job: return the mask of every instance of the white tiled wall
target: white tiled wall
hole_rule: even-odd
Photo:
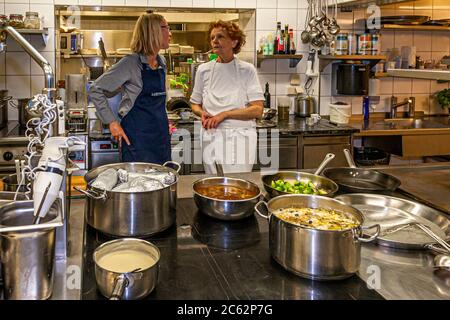
[[[377,107],[376,112],[390,111],[390,97],[393,95],[397,96],[399,101],[411,96],[416,97],[416,111],[423,111],[427,114],[447,114],[449,109],[442,109],[438,104],[434,96],[436,92],[449,87],[449,83],[436,83],[438,81],[401,78],[394,78],[389,77],[380,79],[380,103]],[[415,46],[417,51],[417,55],[426,60],[433,59],[438,62],[445,55],[450,54],[450,32],[434,31],[402,31],[382,30],[381,45],[382,54],[388,54],[392,48],[401,48],[401,46]],[[406,2],[399,4],[382,7],[382,15],[392,15],[409,14],[428,15],[433,19],[450,18],[450,2],[447,0],[422,0],[414,2]],[[323,97],[330,98],[333,102],[340,101],[352,103],[352,114],[361,114],[362,109],[360,99],[356,97],[329,97],[327,86],[327,76],[322,76],[321,97],[321,111],[324,111],[324,103],[329,100]],[[349,25],[344,22],[350,20],[349,14],[353,14],[353,21],[358,17],[365,17],[365,10],[359,10],[352,13],[339,14],[338,23],[350,29],[351,32],[361,33],[363,26],[357,25]]]

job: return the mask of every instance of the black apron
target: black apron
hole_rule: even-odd
[[[171,149],[168,118],[165,107],[166,98],[165,79],[165,70],[161,68],[153,70],[146,64],[142,64],[143,69],[141,73],[143,82],[143,87],[132,108],[121,121],[121,125],[130,141],[130,146],[123,139],[121,153],[123,162],[141,162],[161,164],[171,160]]]

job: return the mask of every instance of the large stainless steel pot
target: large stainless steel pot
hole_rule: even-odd
[[[40,224],[34,225],[34,207],[32,199],[27,201],[17,201],[4,204],[0,207],[0,257],[2,273],[4,284],[4,299],[21,300],[35,300],[48,299],[52,294],[53,289],[56,227],[62,226],[61,210],[55,201],[46,217],[42,219]]]
[[[296,116],[301,117],[308,117],[312,114],[317,113],[316,111],[315,102],[314,98],[311,96],[306,96],[298,95],[295,100],[295,105],[294,112]]]
[[[163,165],[147,163],[131,163],[118,163],[105,165],[91,170],[84,176],[85,180],[88,184],[88,190],[76,189],[81,192],[87,195],[88,201],[88,209],[86,213],[86,220],[89,225],[102,232],[110,235],[122,237],[145,237],[160,232],[169,228],[175,222],[176,214],[177,183],[179,179],[179,173],[180,165],[173,162],[167,162]],[[123,169],[129,172],[143,172],[147,169],[154,169],[164,172],[172,172],[176,178],[174,182],[170,185],[158,190],[143,192],[123,192],[107,191],[91,187],[90,184],[100,173],[110,168],[119,169]],[[178,166],[177,171],[165,165],[172,163]]]
[[[258,201],[261,194],[259,187],[255,184],[249,181],[241,179],[226,177],[208,177],[195,181],[193,187],[194,201],[201,212],[209,216],[222,220],[236,220],[246,218],[254,213],[254,207]],[[223,200],[211,198],[203,195],[198,192],[198,187],[213,186],[213,185],[234,186],[250,190],[258,193],[253,197],[248,199],[238,200]]]
[[[380,231],[380,225],[375,225],[368,227],[363,227],[363,216],[360,211],[337,200],[321,196],[303,195],[284,195],[271,199],[268,203],[261,201],[254,208],[260,216],[269,220],[269,242],[271,257],[287,270],[305,278],[321,280],[337,280],[349,277],[358,271],[360,263],[361,242],[370,242],[376,239]],[[320,230],[292,224],[282,220],[272,213],[276,210],[290,207],[325,208],[345,212],[352,215],[359,221],[359,225],[355,228],[342,231],[326,230]],[[363,230],[372,228],[377,228],[376,233],[368,238],[362,238]],[[260,207],[264,203],[269,211],[267,215],[261,212]]]
[[[118,300],[122,299],[129,300],[142,299],[152,292],[156,285],[158,280],[160,253],[158,247],[147,241],[139,239],[127,238],[107,242],[98,247],[93,254],[93,258],[95,265],[95,276],[98,289],[104,296],[114,300]],[[101,259],[111,253],[116,253],[122,250],[127,251],[131,251],[135,250],[146,254],[154,260],[155,264],[147,268],[137,268],[124,273],[119,273],[114,271],[114,266],[105,266],[101,264]]]

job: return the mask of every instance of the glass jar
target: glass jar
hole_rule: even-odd
[[[24,21],[24,27],[28,29],[40,29],[40,21],[38,12],[26,12],[26,17]]]
[[[4,26],[8,25],[8,16],[1,14],[0,17],[0,26]]]
[[[20,29],[24,28],[23,15],[19,14],[10,14],[9,20],[9,24],[10,26],[15,28]]]

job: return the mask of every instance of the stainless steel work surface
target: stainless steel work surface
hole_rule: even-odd
[[[434,209],[416,202],[390,196],[374,194],[359,194],[344,194],[335,198],[360,210],[365,218],[364,225],[369,226],[378,223],[381,227],[381,234],[387,230],[400,225],[413,222],[422,224],[430,228],[436,234],[440,237],[445,239],[450,231],[450,220],[438,211]],[[378,237],[377,242],[381,245],[392,247],[410,249],[423,249],[425,245],[434,241],[420,229],[413,226],[391,233]]]

